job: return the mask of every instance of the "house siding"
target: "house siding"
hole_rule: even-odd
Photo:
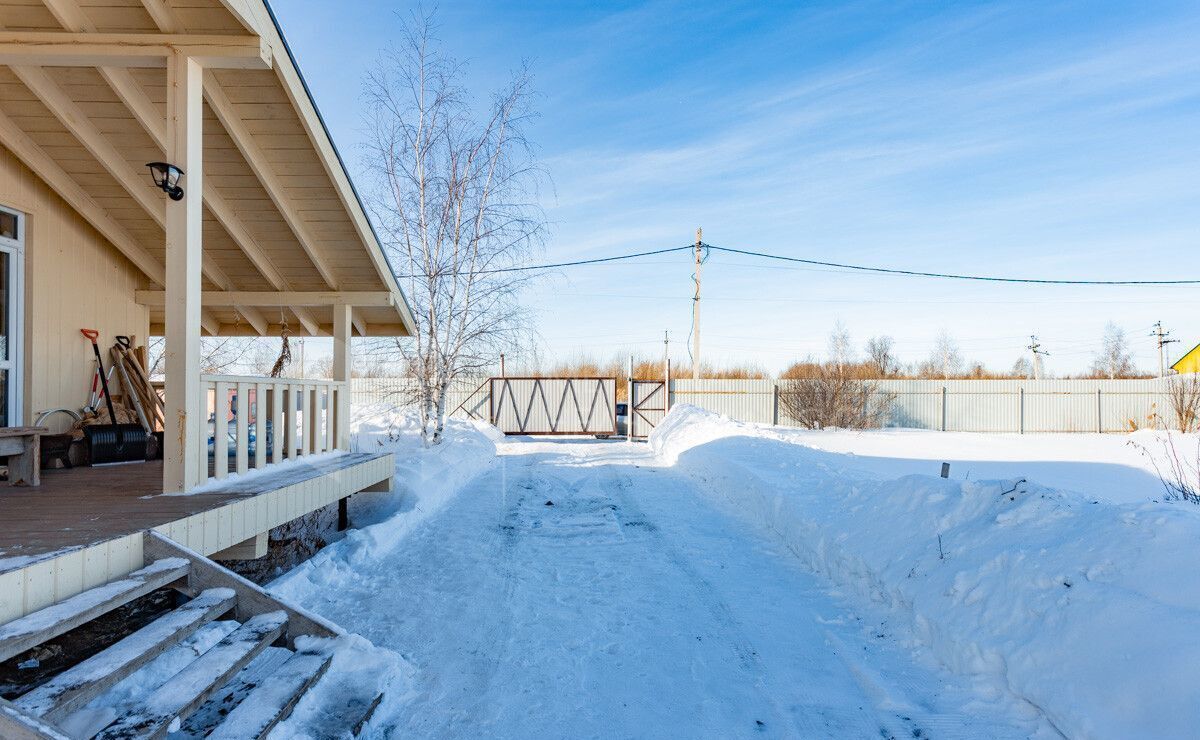
[[[135,335],[143,342],[149,333],[148,309],[135,303],[134,291],[143,286],[141,273],[31,170],[0,145],[0,204],[26,213],[25,266],[24,407],[25,423],[32,423],[40,411],[61,406],[78,409],[86,400],[87,387],[94,365],[91,347],[78,331],[82,327],[98,329],[103,352],[117,334]],[[62,427],[65,417],[60,415],[50,423],[53,428]]]

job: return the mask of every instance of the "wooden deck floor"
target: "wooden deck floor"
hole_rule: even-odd
[[[0,571],[6,570],[4,559],[15,558],[20,560],[70,548],[81,547],[155,527],[221,506],[235,500],[255,496],[364,462],[381,455],[366,453],[347,453],[334,457],[320,457],[308,462],[302,459],[270,473],[259,474],[245,479],[230,478],[211,491],[189,495],[162,495],[162,462],[158,461],[120,465],[43,471],[41,487],[7,487],[0,483]]]

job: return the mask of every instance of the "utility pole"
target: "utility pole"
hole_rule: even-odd
[[[1042,367],[1041,356],[1049,356],[1049,353],[1041,349],[1041,345],[1036,335],[1031,335],[1031,343],[1027,348],[1032,352],[1032,367],[1035,380],[1040,380]]]
[[[695,289],[693,301],[693,326],[692,379],[699,380],[700,376],[700,309],[702,254],[703,248],[701,227],[696,229],[696,241],[694,253],[694,277]]]
[[[664,330],[664,377],[666,377],[668,364],[669,364],[669,330]]]
[[[1168,339],[1170,332],[1164,331],[1161,320],[1156,322],[1153,326],[1154,330],[1149,335],[1156,338],[1159,353],[1160,367],[1159,377],[1165,377],[1165,372],[1166,368],[1165,361],[1165,345],[1180,341],[1176,339]]]

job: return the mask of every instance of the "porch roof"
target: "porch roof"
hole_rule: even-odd
[[[163,332],[166,197],[153,187],[145,162],[164,160],[167,143],[165,53],[182,49],[204,61],[204,115],[203,330],[214,335],[275,335],[285,321],[293,335],[330,334],[335,303],[353,305],[352,324],[357,335],[410,335],[412,315],[364,209],[267,3],[263,0],[102,0],[22,0],[0,4],[0,143],[25,162],[145,276],[137,298],[149,308],[152,334]]]

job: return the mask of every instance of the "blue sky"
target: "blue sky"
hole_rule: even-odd
[[[468,64],[468,83],[482,95],[502,84],[511,70],[527,60],[535,76],[540,116],[530,133],[553,183],[544,204],[552,224],[545,260],[559,261],[688,244],[700,225],[708,243],[810,258],[924,270],[1044,277],[1115,279],[1200,278],[1200,5],[1189,3],[955,3],[503,2],[445,3],[438,8],[439,36],[451,53]],[[1150,324],[1161,318],[1185,350],[1200,341],[1200,289],[995,286],[784,267],[719,253],[704,266],[703,359],[717,362],[750,361],[772,371],[806,355],[824,353],[829,330],[840,320],[860,347],[870,335],[892,335],[903,360],[927,357],[939,331],[951,332],[967,358],[1008,369],[1035,332],[1051,353],[1046,367],[1056,373],[1078,372],[1088,365],[1109,319],[1128,330],[1140,366],[1157,369]],[[661,356],[663,330],[669,330],[679,361],[691,319],[690,258],[682,254],[557,273],[528,294],[547,358],[641,352]],[[278,0],[274,7],[324,116],[353,171],[361,158],[361,78],[401,25],[402,3]]]

